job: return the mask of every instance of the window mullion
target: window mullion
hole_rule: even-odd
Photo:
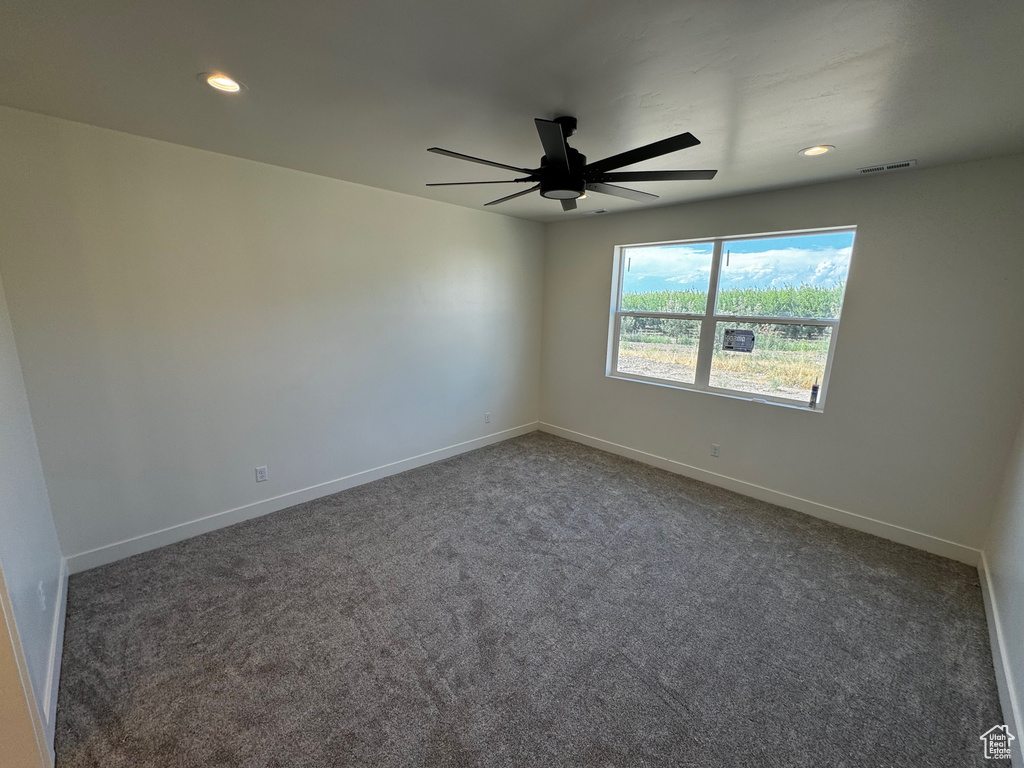
[[[632,310],[628,311],[620,311],[618,314],[625,316],[665,319],[674,320],[703,320],[705,316],[704,314],[677,313],[669,312],[639,311]]]
[[[722,240],[714,240],[711,270],[709,281],[708,301],[702,323],[695,376],[695,386],[705,388],[709,385],[710,374],[715,337],[715,324],[714,317],[716,305],[722,248]]]

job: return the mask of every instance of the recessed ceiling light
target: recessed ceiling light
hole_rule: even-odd
[[[824,154],[834,150],[836,148],[832,145],[817,145],[800,150],[799,154],[806,156],[815,156]]]
[[[217,72],[203,73],[198,76],[214,89],[226,92],[238,92],[242,90],[244,86],[230,77],[222,73]]]

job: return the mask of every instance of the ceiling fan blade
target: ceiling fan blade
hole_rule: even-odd
[[[531,188],[518,192],[496,200],[494,200],[485,204],[487,206],[495,205],[533,192],[539,189],[540,185],[539,184]]]
[[[498,184],[537,181],[533,178],[521,178],[519,179],[484,181],[451,182],[441,183],[427,183],[426,186],[443,186],[464,185],[487,184]]]
[[[617,182],[673,181],[692,180],[710,180],[716,176],[718,170],[687,170],[683,171],[652,171],[616,172],[601,174],[600,181]]]
[[[594,162],[586,166],[586,170],[589,176],[631,165],[670,153],[701,144],[691,133],[687,132]]]
[[[454,158],[505,169],[522,173],[532,174],[531,170],[486,160],[436,147],[431,147],[426,151]]]
[[[547,160],[547,167],[557,169],[560,173],[569,174],[569,162],[562,125],[553,121],[536,118],[535,123]]]
[[[569,198],[571,199],[562,199],[561,204],[564,211],[569,211],[577,209],[577,204],[576,199]]]
[[[624,198],[640,202],[644,202],[658,198],[658,195],[651,194],[637,190],[598,182],[586,184],[586,190]]]

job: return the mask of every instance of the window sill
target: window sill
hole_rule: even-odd
[[[679,383],[672,383],[661,380],[652,379],[613,372],[605,374],[609,378],[624,381],[652,385],[677,390],[760,404],[808,413],[822,414],[824,409],[824,402],[820,400],[814,409],[795,402],[784,402],[777,399],[768,399],[751,395],[722,392]]]

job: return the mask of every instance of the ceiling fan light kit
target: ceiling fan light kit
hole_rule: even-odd
[[[504,183],[534,183],[534,187],[485,203],[491,206],[537,191],[545,198],[559,200],[564,211],[575,210],[577,199],[585,197],[587,192],[596,192],[642,202],[657,199],[657,195],[607,183],[612,182],[628,182],[710,180],[716,175],[717,170],[696,170],[613,172],[621,168],[694,146],[700,143],[691,133],[684,133],[588,164],[586,156],[568,145],[567,141],[577,130],[577,120],[573,117],[564,116],[551,120],[536,118],[535,125],[545,153],[538,167],[532,169],[507,165],[434,147],[427,150],[434,153],[525,174],[520,178],[498,181],[431,183],[426,186],[447,186]]]

